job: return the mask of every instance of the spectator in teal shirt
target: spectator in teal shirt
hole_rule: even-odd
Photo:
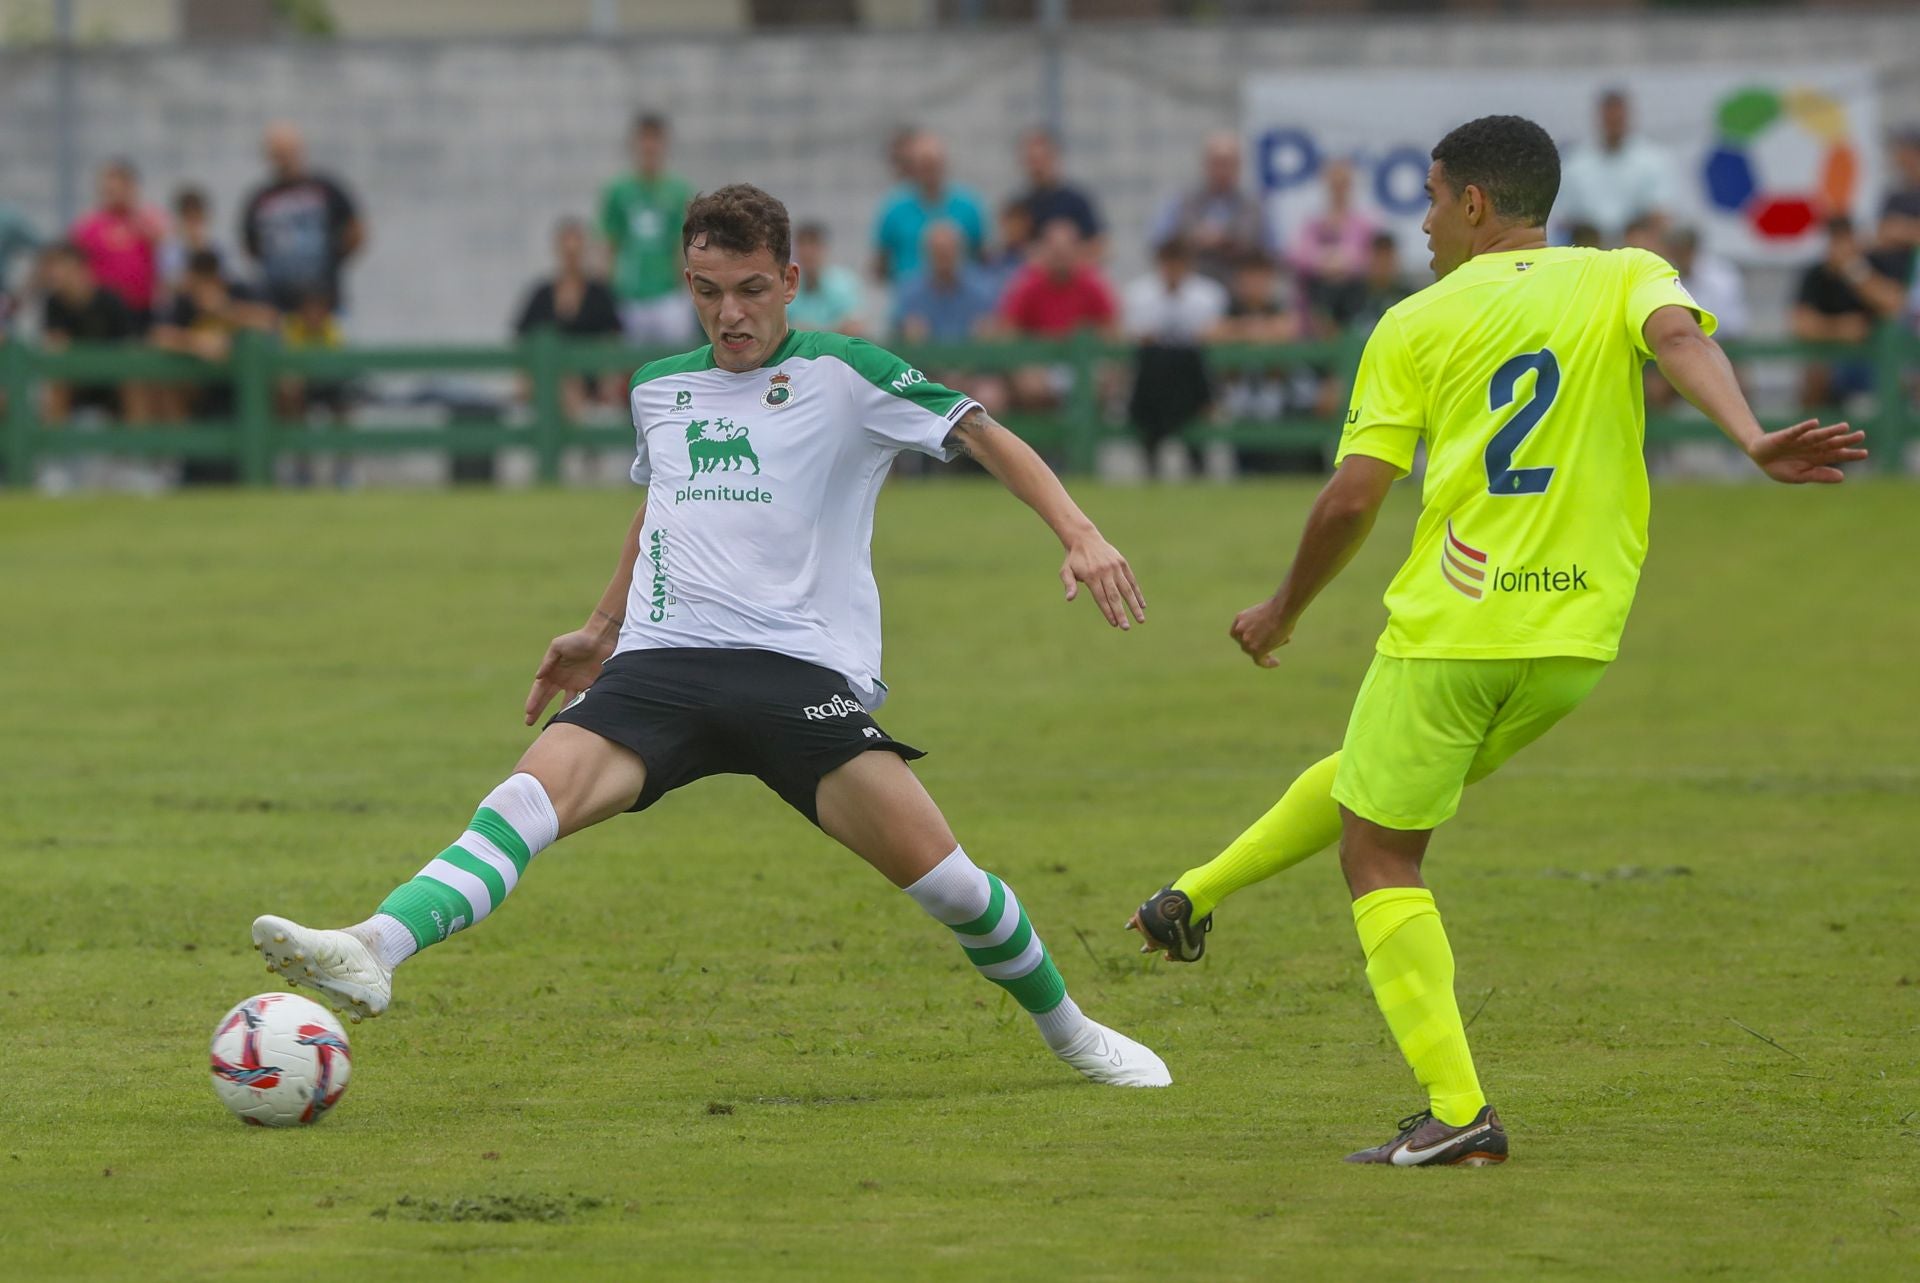
[[[889,194],[881,206],[875,229],[876,275],[890,284],[909,278],[920,269],[923,239],[929,224],[946,220],[958,226],[965,240],[969,259],[978,259],[985,241],[986,217],[980,198],[966,188],[949,184],[946,177],[946,148],[939,138],[923,131],[913,139],[908,158],[912,179]]]
[[[863,301],[860,285],[853,271],[827,261],[827,232],[823,224],[813,222],[800,225],[794,235],[794,260],[800,268],[799,284],[794,298],[787,306],[788,320],[793,329],[860,335],[863,331],[860,315]]]

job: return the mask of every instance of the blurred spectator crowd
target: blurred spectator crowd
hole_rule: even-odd
[[[1038,127],[1016,140],[1022,188],[994,204],[950,176],[946,143],[931,129],[903,127],[887,143],[890,183],[877,202],[865,252],[836,247],[823,223],[800,221],[793,239],[801,286],[788,314],[795,327],[832,330],[925,349],[929,374],[965,389],[999,415],[1054,409],[1072,395],[1072,365],[1050,362],[985,374],[940,365],[940,347],[1005,336],[1054,341],[1085,333],[1133,348],[1132,369],[1106,371],[1090,394],[1127,419],[1165,472],[1187,467],[1186,432],[1207,420],[1241,425],[1336,417],[1345,394],[1325,342],[1365,334],[1387,309],[1427,281],[1402,264],[1398,240],[1357,205],[1353,167],[1337,157],[1321,166],[1318,211],[1279,229],[1245,178],[1241,137],[1225,130],[1204,141],[1190,181],[1167,195],[1148,232],[1149,267],[1131,281],[1112,278],[1110,232],[1094,191],[1070,175],[1057,137]],[[164,213],[145,202],[136,166],[118,159],[99,170],[95,206],[51,244],[0,202],[0,329],[35,300],[41,342],[136,342],[218,363],[242,330],[274,331],[285,346],[338,346],[346,307],[345,272],[369,236],[357,200],[337,178],[310,169],[298,129],[280,122],[263,133],[264,173],[223,239],[204,191],[181,186]],[[699,330],[681,281],[679,227],[695,188],[673,170],[671,122],[648,112],[630,122],[627,169],[604,186],[595,218],[566,217],[552,231],[552,270],[529,286],[512,320],[513,332],[613,338],[653,351],[691,347]],[[1695,298],[1720,317],[1722,336],[1746,335],[1751,323],[1743,273],[1671,216],[1676,178],[1665,152],[1636,131],[1625,93],[1602,94],[1591,139],[1567,152],[1552,234],[1557,244],[1646,247],[1670,260]],[[1825,224],[1825,254],[1802,273],[1790,307],[1790,333],[1802,339],[1861,343],[1879,322],[1920,312],[1920,128],[1892,136],[1888,198],[1870,228],[1837,214]],[[217,385],[138,382],[50,387],[46,415],[57,422],[82,411],[135,423],[215,419],[230,412],[230,391]],[[1805,366],[1801,402],[1825,407],[1870,389],[1871,366],[1845,360]],[[625,379],[612,374],[569,379],[561,390],[568,415],[619,414]],[[340,416],[345,389],[287,381],[277,391],[282,418]],[[1272,354],[1271,344],[1318,341],[1312,356]],[[1648,394],[1659,405],[1674,399],[1653,375]]]

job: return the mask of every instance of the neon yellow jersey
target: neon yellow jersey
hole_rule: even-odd
[[[1651,313],[1668,304],[1689,308],[1709,334],[1717,321],[1687,294],[1670,264],[1648,251],[1543,248],[1478,256],[1387,312],[1366,345],[1336,463],[1355,453],[1379,458],[1408,473],[1422,437],[1428,450],[1422,509],[1409,558],[1386,591],[1390,619],[1377,650],[1399,657],[1518,658],[1558,655],[1613,659],[1632,602],[1647,545],[1649,499],[1644,457],[1643,363],[1650,357],[1641,328]]]

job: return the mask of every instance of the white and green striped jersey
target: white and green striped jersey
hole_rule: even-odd
[[[870,709],[883,698],[879,596],[869,556],[875,503],[893,458],[906,448],[947,459],[944,440],[975,401],[939,385],[879,346],[837,334],[793,331],[760,369],[738,374],[715,367],[711,346],[640,368],[631,383],[630,402],[638,442],[632,477],[649,492],[625,620],[616,651],[705,647],[766,649],[841,672]]]

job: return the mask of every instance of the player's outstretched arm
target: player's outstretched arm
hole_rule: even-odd
[[[523,711],[525,724],[532,726],[556,695],[563,692],[570,698],[590,686],[617,644],[646,513],[644,500],[633,518],[612,577],[586,623],[581,628],[553,638],[537,671]]]
[[[1847,423],[1823,426],[1814,418],[1770,434],[1758,423],[1740,388],[1733,367],[1722,349],[1702,331],[1693,312],[1677,304],[1656,309],[1645,321],[1642,333],[1664,376],[1689,401],[1709,417],[1767,476],[1785,484],[1834,484],[1845,480],[1839,464],[1866,459],[1864,432],[1852,430]]]
[[[1279,666],[1271,652],[1286,644],[1305,609],[1350,561],[1367,537],[1399,471],[1391,462],[1355,453],[1346,458],[1315,500],[1288,575],[1270,599],[1237,614],[1229,634],[1258,666],[1268,669]]]
[[[1081,511],[1050,468],[1025,442],[978,407],[965,414],[945,439],[946,446],[972,457],[1045,521],[1067,551],[1059,573],[1068,602],[1073,600],[1084,582],[1110,625],[1127,630],[1133,621],[1146,622],[1144,598],[1126,558],[1103,537],[1088,517]]]

